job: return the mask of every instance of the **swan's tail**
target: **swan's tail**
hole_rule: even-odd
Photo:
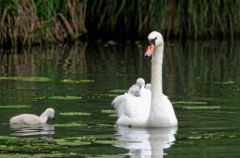
[[[124,113],[124,107],[126,100],[125,93],[124,95],[120,95],[114,98],[114,99],[111,104],[112,104],[112,105],[116,110],[119,117]]]
[[[114,108],[117,108],[125,99],[124,100],[124,95],[120,95],[116,97],[115,97],[111,104]]]

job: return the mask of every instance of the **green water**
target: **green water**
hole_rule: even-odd
[[[61,46],[41,48],[37,47],[25,49],[19,52],[1,50],[0,59],[0,157],[136,157],[148,157],[197,158],[207,157],[211,158],[228,157],[239,157],[240,135],[240,42],[224,42],[209,41],[205,42],[188,42],[182,43],[170,42],[165,44],[165,49],[163,71],[164,92],[173,103],[179,123],[178,128],[156,129],[143,129],[115,127],[116,116],[110,104],[113,98],[127,90],[135,81],[137,77],[142,76],[148,83],[150,79],[150,60],[143,57],[145,46],[140,46],[128,44],[107,45],[102,43],[77,44],[73,46]],[[9,125],[9,118],[17,114],[28,113],[41,114],[49,106],[56,110],[55,120],[49,120],[47,125],[19,127]]]

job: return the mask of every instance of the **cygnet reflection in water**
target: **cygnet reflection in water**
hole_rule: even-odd
[[[10,125],[11,131],[12,131],[11,135],[18,136],[29,136],[44,135],[48,136],[49,135],[54,135],[55,133],[55,127],[52,125],[44,124],[40,124],[38,125]]]

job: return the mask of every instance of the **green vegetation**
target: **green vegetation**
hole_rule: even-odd
[[[89,135],[85,136],[73,137],[57,138],[49,137],[49,139],[45,139],[40,137],[36,137],[30,138],[25,137],[21,138],[8,136],[0,136],[0,145],[1,155],[0,157],[13,157],[11,158],[32,157],[36,158],[45,157],[94,157],[97,155],[90,155],[82,153],[77,153],[73,151],[69,152],[69,147],[76,147],[81,149],[82,151],[85,150],[84,146],[86,146],[86,148],[91,145],[110,145],[120,143],[124,143],[121,141],[119,141],[112,137],[101,135]]]
[[[47,82],[51,81],[51,79],[44,77],[9,77],[11,76],[7,77],[2,76],[1,78],[0,76],[0,81],[3,80],[10,80],[19,81],[34,82]]]
[[[45,43],[52,42],[57,42],[55,41],[63,42],[66,40],[70,41],[74,41],[80,37],[83,34],[87,32],[84,24],[85,20],[86,6],[86,0],[65,0],[61,1],[53,0],[44,1],[40,0],[17,0],[19,1],[11,0],[7,1],[1,0],[0,3],[0,42],[5,46],[14,47],[24,45],[42,44],[44,41]]]
[[[51,96],[53,97],[49,97],[49,99],[62,100],[81,100],[82,98],[83,97],[75,96]]]
[[[182,135],[177,138],[180,140],[186,139],[195,140],[199,140],[203,139],[212,140],[217,140],[229,138],[235,138],[239,136],[237,133],[233,133],[231,134],[227,132],[216,132],[214,133],[201,133],[191,134],[190,136],[188,135]]]
[[[181,104],[186,105],[193,105],[191,104],[196,105],[207,105],[207,102],[203,102],[191,101],[175,101],[177,102],[172,102],[172,104],[178,104],[183,105]]]
[[[240,1],[236,0],[229,1],[227,0],[214,0],[210,1],[206,0],[192,1],[193,0],[179,1],[155,0],[131,1],[121,0],[123,1],[95,0],[50,0],[46,1],[38,0],[10,0],[8,1],[0,0],[0,41],[1,45],[12,47],[55,42],[72,42],[78,40],[87,34],[91,37],[108,38],[118,37],[118,38],[136,39],[145,37],[151,30],[159,30],[168,38],[174,37],[177,38],[192,38],[196,39],[201,38],[225,37],[236,38],[240,33]]]
[[[175,107],[180,108],[188,110],[214,110],[222,108],[219,106],[185,106],[179,107],[181,106],[177,106]]]
[[[224,85],[229,85],[237,83],[234,81],[224,81],[222,82],[215,82],[215,84]]]
[[[111,110],[105,109],[107,110],[104,109],[100,111],[102,112],[100,113],[108,114],[109,117],[115,117],[113,118],[117,117],[116,110]]]
[[[60,81],[62,83],[74,83],[78,84],[83,83],[92,83],[96,81],[92,80],[73,80],[69,79],[65,79]]]
[[[102,113],[111,114],[113,114],[117,112],[114,110],[101,110]]]
[[[90,116],[91,114],[92,113],[82,112],[61,112],[60,115],[65,116]]]
[[[124,93],[128,91],[127,89],[112,89],[114,90],[109,90],[110,93]]]
[[[83,128],[89,126],[87,124],[80,122],[70,122],[72,123],[58,124],[54,124],[55,127],[82,127]]]
[[[172,104],[176,104],[175,107],[178,108],[186,110],[214,110],[222,108],[219,106],[208,105],[208,103],[207,102],[199,101],[200,102],[196,101],[175,101],[177,102],[172,102]]]
[[[0,109],[12,109],[25,108],[30,108],[33,106],[27,105],[0,105]]]

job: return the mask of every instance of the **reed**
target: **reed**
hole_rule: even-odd
[[[86,6],[86,1],[82,0],[66,0],[62,1],[52,0],[11,0],[7,1],[0,0],[0,37],[1,35],[0,41],[2,46],[11,47],[16,47],[24,45],[33,45],[58,41],[63,42],[70,41],[76,41],[82,34],[86,33],[86,29],[84,24],[85,20]]]
[[[86,23],[90,34],[102,36],[108,36],[110,33],[110,36],[116,36],[119,38],[137,38],[141,35],[146,34],[146,32],[149,32],[151,20],[153,16],[154,7],[153,4],[154,0],[130,0],[132,1],[124,0],[119,1],[103,0],[98,1],[92,0],[88,0],[88,6],[87,19]]]
[[[152,30],[157,30],[163,33],[164,37],[185,39],[188,38],[198,39],[213,38],[238,38],[240,34],[240,0],[197,0],[199,1],[189,0],[182,1],[176,0],[123,0],[119,1],[105,0],[64,0],[60,1],[56,0],[0,0],[0,45],[15,47],[25,45],[30,45],[54,42],[71,42],[76,41],[88,32],[89,37],[125,39],[136,39],[145,38],[148,33]]]
[[[182,1],[174,0],[134,0],[130,1],[124,0],[120,1],[100,0],[101,1],[88,0],[88,5],[89,11],[87,15],[91,20],[88,23],[88,30],[97,34],[100,32],[106,33],[107,32],[112,34],[121,35],[125,37],[145,37],[150,30],[159,30],[168,38],[192,38],[196,39],[203,38],[237,38],[240,32],[240,1],[236,0],[229,1],[227,0],[197,0],[199,1],[189,0]],[[98,27],[91,27],[96,26]]]

